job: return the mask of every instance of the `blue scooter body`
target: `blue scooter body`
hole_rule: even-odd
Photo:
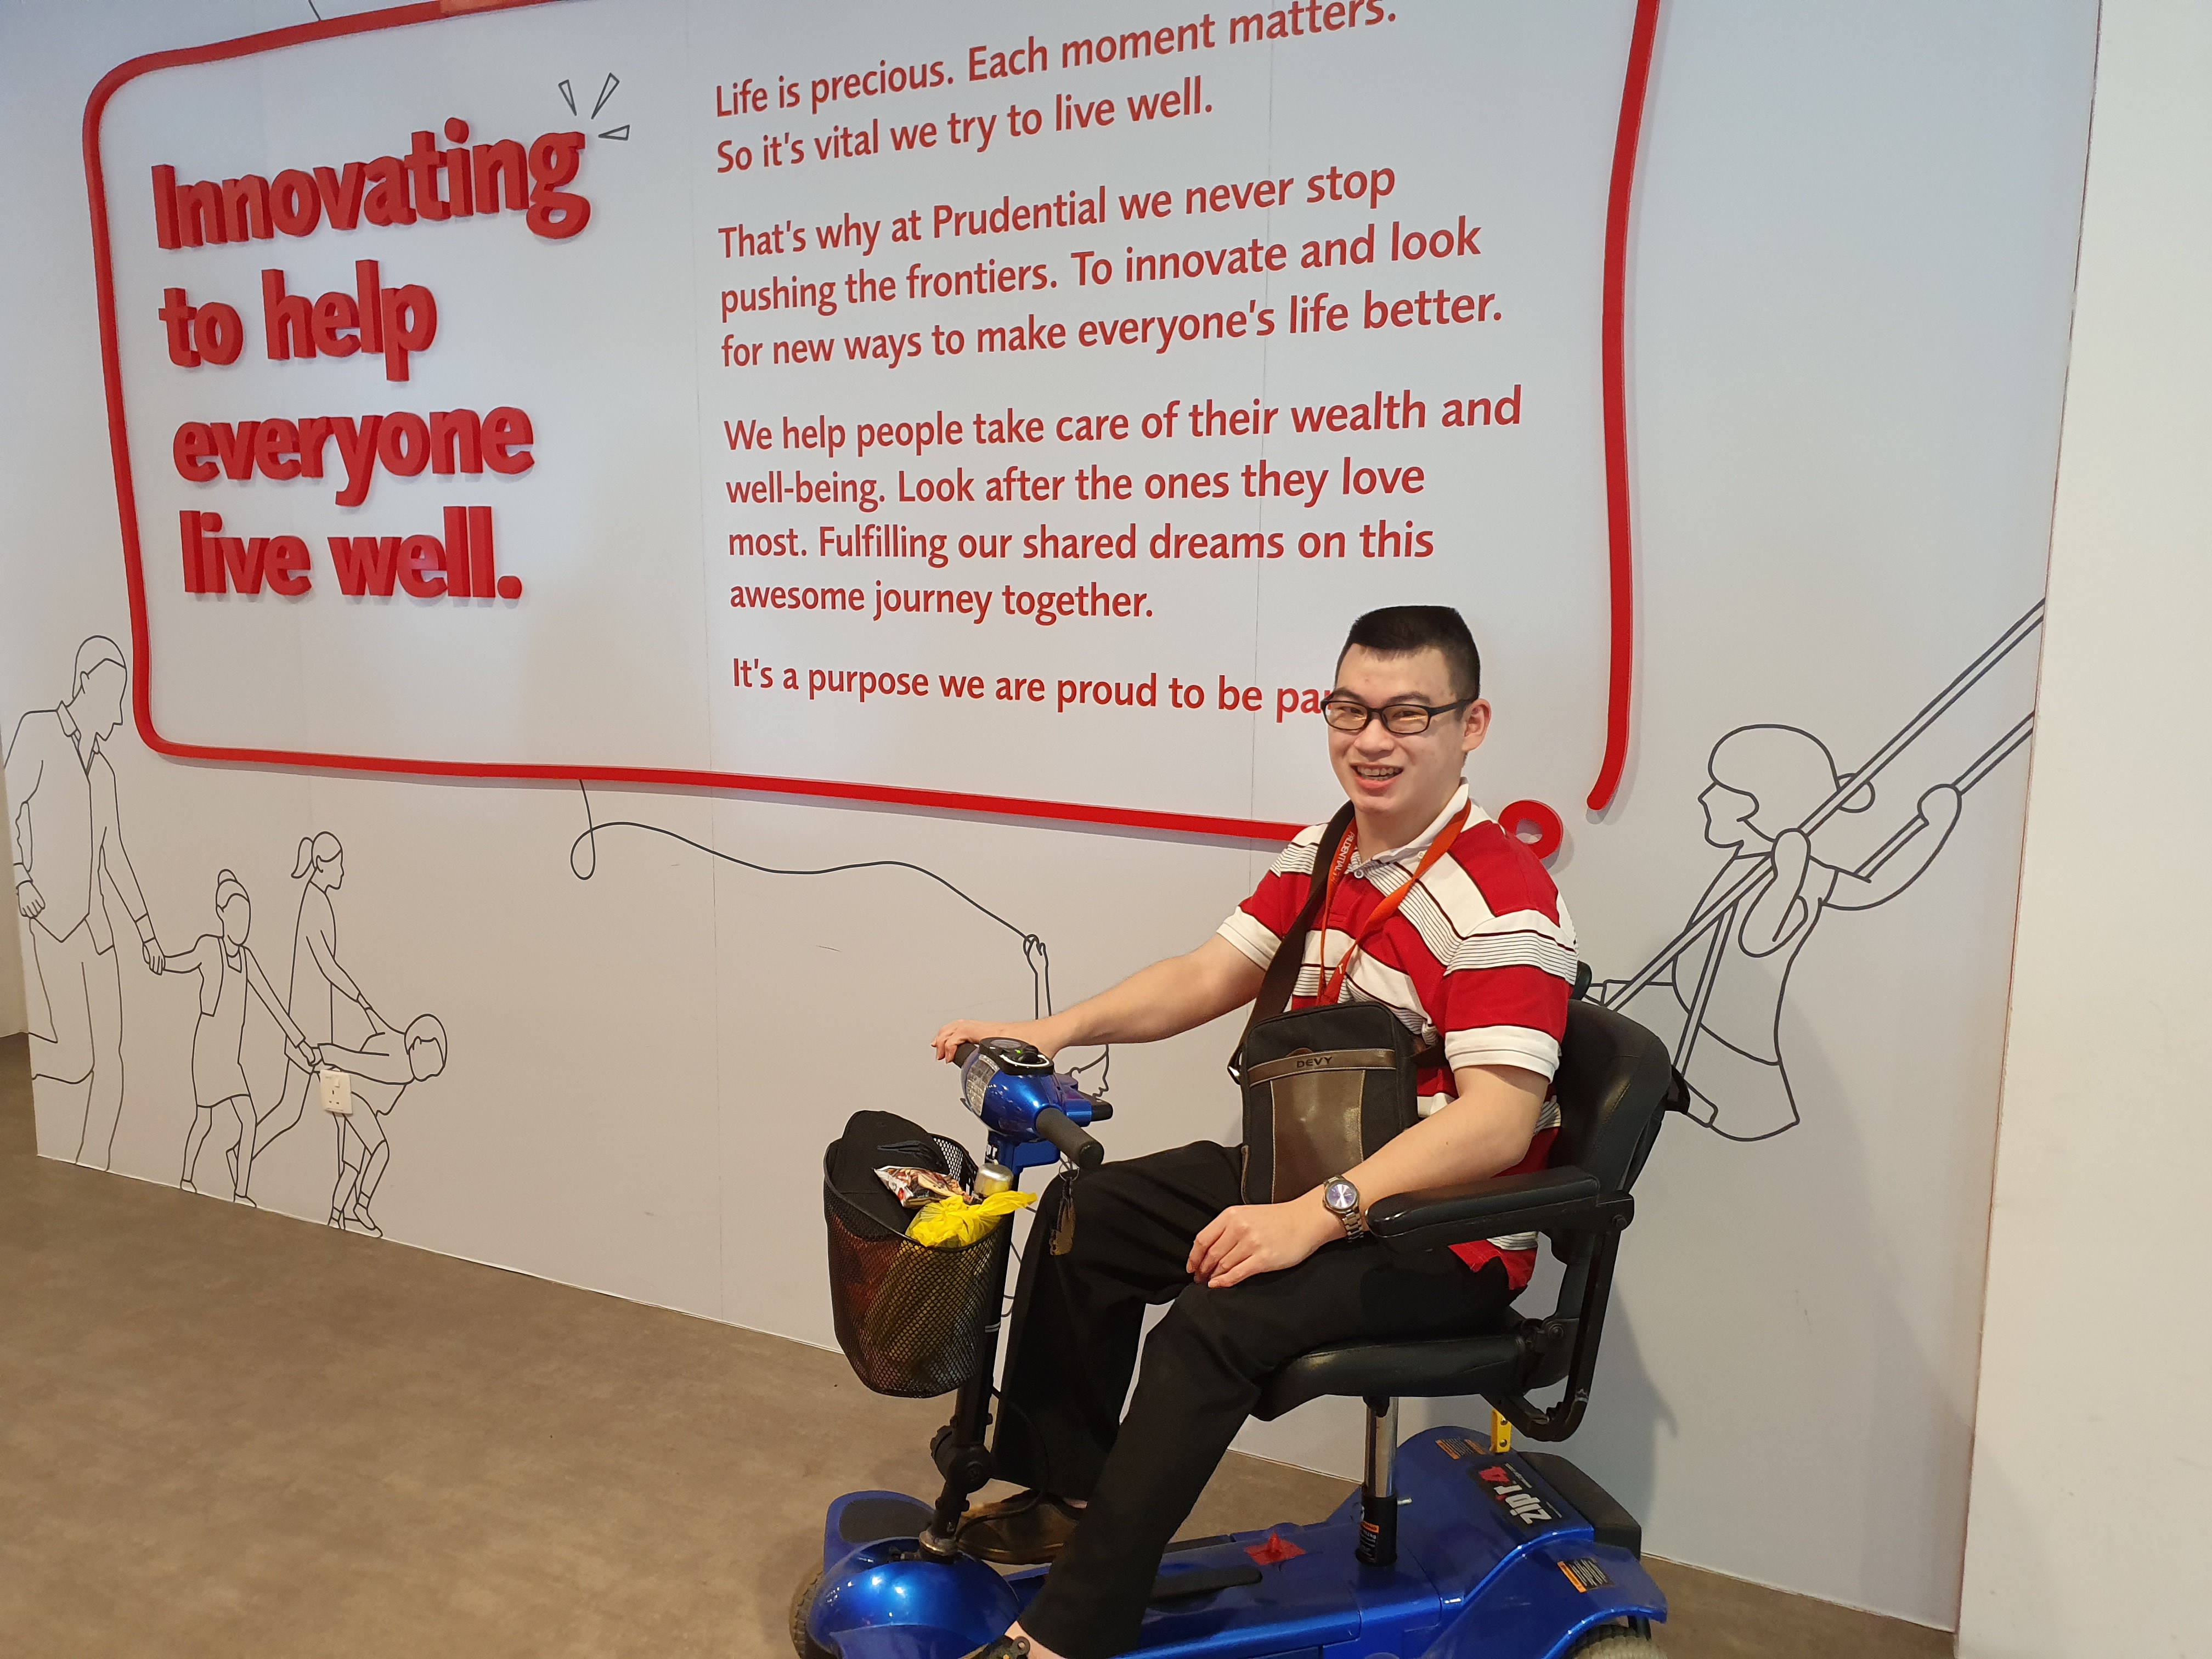
[[[1164,1559],[1137,1652],[1148,1659],[1559,1659],[1592,1626],[1628,1617],[1664,1620],[1666,1600],[1632,1552],[1595,1540],[1591,1524],[1518,1455],[1493,1455],[1461,1428],[1443,1428],[1405,1442],[1396,1464],[1401,1506],[1395,1565],[1370,1568],[1355,1559],[1360,1508],[1356,1492],[1325,1521],[1174,1547]],[[833,1502],[825,1521],[823,1578],[805,1620],[811,1639],[840,1659],[958,1659],[1003,1632],[1043,1583],[1044,1568],[1001,1574],[965,1556],[946,1564],[920,1556],[914,1542],[931,1506],[900,1493],[852,1492]]]
[[[1039,1133],[1038,1119],[1047,1110],[1056,1109],[1079,1129],[1111,1115],[1111,1107],[1083,1093],[1073,1077],[1052,1071],[1051,1063],[1032,1048],[1001,1042],[980,1046],[962,1066],[962,1102],[986,1127],[992,1158],[1012,1171],[1057,1163],[1061,1154]]]

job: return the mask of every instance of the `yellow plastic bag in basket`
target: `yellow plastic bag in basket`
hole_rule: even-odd
[[[959,1199],[939,1200],[921,1209],[909,1224],[906,1236],[910,1242],[930,1247],[965,1246],[978,1242],[1000,1224],[1001,1218],[1037,1200],[1037,1193],[1007,1189],[973,1204]]]

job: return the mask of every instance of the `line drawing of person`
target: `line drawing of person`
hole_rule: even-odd
[[[1875,805],[1874,780],[1975,690],[2017,647],[2039,634],[2045,605],[2039,599],[1845,778],[1826,745],[1808,732],[1784,725],[1747,725],[1725,732],[1708,756],[1709,787],[1698,798],[1706,818],[1705,842],[1731,855],[1706,888],[1685,926],[1632,976],[1593,985],[1590,997],[1613,1009],[1664,983],[1680,1023],[1672,1060],[1692,1091],[1691,1117],[1729,1140],[1759,1141],[1785,1132],[1801,1121],[1780,1041],[1781,1010],[1795,962],[1826,910],[1869,910],[1903,893],[1932,865],[1958,823],[1964,798],[2032,738],[2035,714],[2024,714],[1952,779],[1923,790],[1914,815],[1850,869],[1815,857],[1812,840],[1837,812],[1863,812]],[[1683,959],[1703,948],[1687,992],[1680,977]]]
[[[180,1189],[196,1193],[195,1166],[218,1106],[228,1105],[239,1122],[240,1156],[234,1163],[234,1201],[258,1208],[236,1179],[235,1171],[250,1169],[258,1120],[241,1059],[247,990],[258,998],[284,1030],[295,1062],[311,1066],[313,1059],[302,1035],[273,992],[246,943],[251,924],[251,905],[246,891],[234,873],[225,869],[217,877],[215,898],[220,932],[201,935],[188,953],[157,956],[156,972],[193,972],[198,974],[200,1015],[193,1036],[191,1065],[196,1110],[185,1139]]]
[[[115,775],[106,747],[122,723],[129,675],[120,647],[105,635],[84,640],[76,652],[70,697],[54,708],[27,711],[19,719],[2,765],[13,802],[14,884],[19,913],[30,923],[33,974],[40,990],[30,1042],[33,1075],[64,1084],[88,1084],[83,1116],[70,1161],[109,1169],[125,1092],[121,979],[101,884],[103,878],[122,902],[137,931],[146,966],[158,972],[155,929],[121,836]],[[48,1030],[36,1030],[35,1015],[42,1006]]]
[[[327,1224],[380,1237],[382,1231],[370,1214],[369,1205],[389,1160],[389,1144],[382,1122],[410,1085],[440,1076],[447,1063],[449,1045],[443,1024],[434,1015],[425,1013],[410,1021],[403,1031],[394,1030],[371,1012],[373,1032],[359,1050],[348,1050],[331,1045],[320,1048],[318,1062],[348,1073],[355,1109],[349,1116],[332,1115],[338,1138],[340,1167]],[[349,1143],[360,1148],[357,1161],[349,1156]]]
[[[343,847],[334,835],[320,830],[300,842],[292,876],[303,883],[297,916],[287,1007],[311,1048],[335,1040],[335,1000],[341,995],[361,1008],[373,1032],[382,1023],[354,979],[340,963],[337,951],[337,921],[329,895],[339,891],[344,875]],[[277,1099],[260,1116],[263,1129],[252,1152],[242,1156],[234,1182],[239,1191],[249,1191],[252,1161],[300,1121],[315,1085],[313,1072],[291,1062]]]
[[[1953,783],[1940,783],[1922,793],[1911,834],[1889,843],[1878,866],[1863,873],[1820,860],[1802,824],[1845,786],[1827,747],[1808,732],[1783,725],[1750,725],[1724,733],[1708,757],[1709,786],[1700,795],[1706,843],[1731,855],[1701,895],[1692,915],[1699,915],[1750,876],[1757,884],[1726,904],[1701,951],[1679,950],[1659,974],[1632,991],[1632,981],[1604,981],[1592,992],[1595,1000],[1617,1007],[1650,988],[1668,989],[1685,1023],[1675,1060],[1692,1092],[1692,1116],[1726,1139],[1753,1142],[1783,1133],[1800,1121],[1780,1046],[1780,1014],[1792,968],[1826,911],[1871,909],[1905,891],[1932,865],[1959,821],[1963,794]],[[1837,810],[1858,814],[1875,805],[1870,781],[1844,796]],[[1684,964],[1695,960],[1686,984]]]

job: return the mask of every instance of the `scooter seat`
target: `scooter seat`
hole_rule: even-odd
[[[1634,1212],[1629,1194],[1668,1109],[1684,1109],[1688,1096],[1660,1039],[1613,1010],[1578,1000],[1571,1004],[1554,1090],[1561,1119],[1547,1170],[1455,1187],[1395,1194],[1377,1200],[1370,1213],[1370,1230],[1384,1249],[1420,1251],[1523,1231],[1544,1234],[1565,1267],[1555,1312],[1540,1321],[1502,1310],[1492,1328],[1446,1339],[1334,1344],[1299,1355],[1267,1378],[1252,1415],[1267,1421],[1322,1396],[1355,1396],[1375,1403],[1378,1418],[1393,1398],[1486,1396],[1530,1437],[1556,1440],[1573,1432],[1587,1401],[1618,1237]],[[1549,1409],[1529,1406],[1526,1392],[1565,1380],[1566,1397]]]
[[[1310,1351],[1289,1362],[1268,1378],[1252,1415],[1265,1421],[1273,1419],[1314,1399],[1327,1396],[1357,1396],[1365,1398],[1435,1397],[1518,1393],[1528,1357],[1528,1345],[1516,1330],[1499,1334],[1399,1342],[1351,1342]]]

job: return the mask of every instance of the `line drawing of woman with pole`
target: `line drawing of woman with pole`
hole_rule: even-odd
[[[1931,866],[1958,823],[1964,797],[2029,738],[2033,714],[2025,715],[1954,779],[1923,791],[1914,816],[1852,869],[1821,861],[1812,849],[1814,834],[1838,812],[1863,812],[1875,804],[1875,778],[2041,625],[2040,601],[1847,779],[1838,773],[1829,750],[1808,732],[1783,725],[1741,726],[1723,735],[1709,756],[1710,786],[1701,795],[1708,843],[1732,855],[1705,890],[1685,927],[1632,976],[1594,986],[1592,998],[1615,1009],[1663,982],[1682,1019],[1673,1061],[1692,1089],[1691,1116],[1724,1138],[1749,1143],[1783,1133],[1801,1121],[1780,1044],[1780,1017],[1791,969],[1825,911],[1871,909],[1905,891]],[[1696,962],[1686,984],[1683,963]]]
[[[329,896],[341,889],[344,875],[343,847],[332,834],[321,830],[300,842],[292,878],[304,882],[296,922],[288,1008],[311,1047],[328,1044],[335,1039],[335,1000],[341,995],[361,1008],[373,1032],[383,1024],[337,955],[337,918]],[[294,1060],[288,1067],[283,1090],[260,1121],[264,1123],[282,1118],[259,1137],[257,1148],[242,1155],[234,1175],[234,1188],[241,1193],[249,1189],[252,1160],[300,1121],[314,1085],[313,1071]]]
[[[179,1188],[195,1193],[194,1170],[217,1106],[229,1105],[240,1124],[238,1169],[250,1170],[258,1121],[242,1064],[243,1030],[249,988],[283,1029],[293,1062],[313,1069],[313,1055],[284,1006],[276,998],[246,942],[251,923],[250,899],[234,872],[225,869],[216,878],[216,901],[220,932],[200,936],[188,953],[159,956],[156,972],[190,971],[199,975],[200,1016],[192,1037],[191,1066],[195,1106],[193,1122],[187,1133]],[[233,1201],[258,1208],[239,1182],[234,1185]]]

